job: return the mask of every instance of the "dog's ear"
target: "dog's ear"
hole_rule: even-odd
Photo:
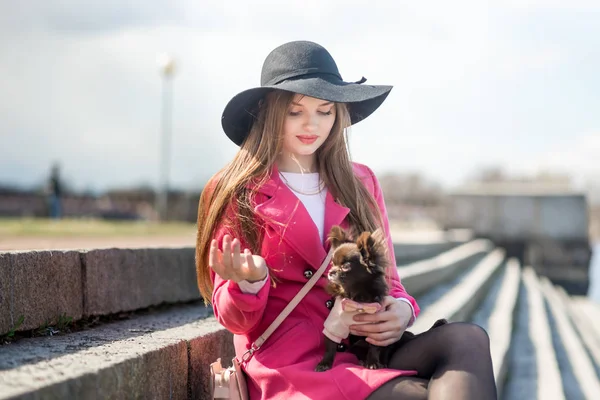
[[[386,268],[387,248],[384,235],[382,229],[378,229],[372,233],[368,232],[363,232],[359,237],[356,243],[365,264],[370,267],[370,266],[377,265],[382,268]]]
[[[340,226],[336,225],[331,228],[330,234],[329,232],[328,238],[330,241],[333,248],[338,248],[341,244],[346,243],[351,241],[348,235]]]
[[[385,236],[382,228],[379,228],[375,230],[371,235],[375,242],[384,243],[385,241]]]
[[[360,252],[364,262],[368,266],[370,266],[375,256],[374,252],[375,250],[375,241],[370,232],[363,232],[359,237],[356,243],[357,247]]]

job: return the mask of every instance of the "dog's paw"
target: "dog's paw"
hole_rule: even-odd
[[[332,365],[327,363],[321,362],[316,366],[315,371],[318,372],[323,372],[331,369]]]
[[[366,361],[361,364],[365,367],[365,368],[373,370],[384,368],[385,368],[385,365],[377,361],[373,362],[366,362]]]

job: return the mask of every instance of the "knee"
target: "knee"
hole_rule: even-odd
[[[369,396],[368,400],[388,399],[427,400],[428,396],[428,388],[429,380],[413,377],[399,377],[389,381],[384,384]]]
[[[454,351],[480,351],[489,352],[490,344],[488,333],[480,326],[476,324],[464,322],[457,322],[446,325],[448,332],[447,331],[448,348]]]

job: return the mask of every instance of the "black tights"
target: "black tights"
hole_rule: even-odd
[[[398,377],[381,386],[368,397],[369,400],[397,399],[402,400],[433,399],[482,400],[497,399],[496,389],[492,366],[488,336],[484,329],[474,324],[457,322],[440,326],[425,332],[405,344],[394,353],[389,364],[389,368],[405,370],[418,370],[417,377]]]

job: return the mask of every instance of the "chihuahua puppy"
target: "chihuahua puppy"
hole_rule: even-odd
[[[335,297],[335,303],[324,325],[324,330],[326,349],[323,359],[316,367],[316,371],[327,371],[333,364],[338,344],[349,336],[349,325],[354,324],[353,316],[359,313],[375,313],[382,309],[381,303],[388,292],[388,286],[385,278],[388,265],[387,249],[381,229],[374,232],[363,232],[356,241],[351,240],[345,231],[338,226],[334,226],[329,235],[330,244],[334,249],[332,260],[332,266],[329,272],[329,283],[326,289],[329,294]],[[366,367],[372,369],[381,368],[380,355],[381,347],[366,343],[368,347],[365,359],[361,360]],[[351,341],[358,341],[359,337],[353,337]]]
[[[332,259],[332,266],[328,274],[329,282],[326,289],[329,294],[335,297],[335,303],[324,325],[326,348],[324,356],[314,370],[319,372],[328,370],[333,366],[338,344],[349,336],[350,351],[357,356],[362,365],[370,369],[386,368],[396,349],[417,336],[407,330],[398,342],[386,347],[380,347],[369,343],[362,337],[350,335],[349,325],[360,323],[353,320],[354,315],[361,313],[376,313],[383,309],[381,303],[388,292],[386,273],[389,262],[386,243],[383,232],[379,229],[374,232],[363,232],[354,242],[340,226],[334,226],[328,236],[334,251]],[[438,320],[432,328],[445,324],[447,320]]]

